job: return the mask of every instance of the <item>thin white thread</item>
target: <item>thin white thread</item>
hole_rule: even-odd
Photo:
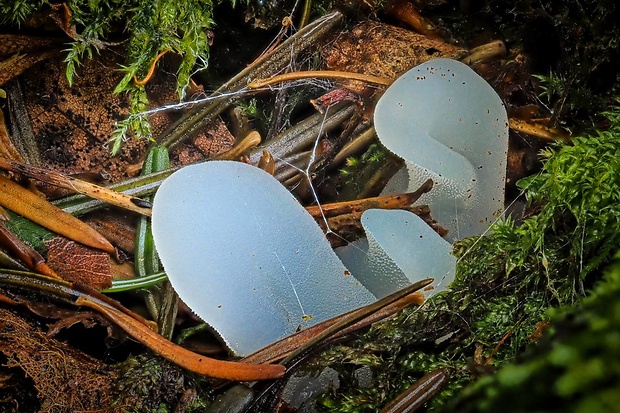
[[[301,311],[304,316],[306,316],[307,315],[304,309],[297,291],[295,286],[280,258],[276,251],[272,251],[278,260],[294,293]]]
[[[284,159],[276,156],[274,158],[302,174],[308,181],[314,199],[320,211],[323,222],[324,222],[326,235],[332,234],[331,235],[343,241],[350,246],[362,252],[366,252],[355,244],[350,242],[332,230],[330,227],[317,193],[312,182],[310,170],[316,158],[317,150],[320,139],[323,133],[325,123],[328,116],[329,106],[325,111],[323,118],[319,127],[318,133],[313,145],[310,158],[305,170],[300,168]]]

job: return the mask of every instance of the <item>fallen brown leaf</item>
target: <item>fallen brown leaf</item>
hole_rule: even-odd
[[[100,251],[86,247],[63,237],[57,237],[45,243],[48,249],[47,258],[47,264],[65,280],[78,283],[99,290],[110,287],[112,282],[112,269],[109,255]]]

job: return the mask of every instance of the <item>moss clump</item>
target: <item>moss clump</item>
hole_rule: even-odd
[[[75,26],[74,41],[70,43],[66,60],[67,66],[66,73],[70,83],[74,80],[83,58],[95,56],[98,50],[108,47],[115,41],[123,41],[123,34],[128,32],[127,51],[127,64],[121,68],[125,75],[117,87],[116,92],[131,90],[134,77],[143,79],[159,53],[166,51],[174,52],[182,56],[182,61],[177,74],[177,89],[181,97],[188,84],[193,70],[206,67],[209,54],[208,29],[213,25],[212,16],[213,2],[209,0],[186,0],[182,1],[160,0],[153,1],[137,0],[92,0],[87,2],[79,1],[68,1],[64,3],[70,16],[70,24]],[[2,16],[0,23],[20,24],[34,13],[40,11],[45,11],[49,5],[48,1],[34,0],[0,1],[0,9]]]
[[[485,377],[463,392],[457,401],[443,411],[450,412],[522,412],[526,411],[551,412],[616,412],[620,403],[620,332],[620,253],[616,262],[606,273],[602,282],[598,283],[591,294],[583,300],[580,306],[556,309],[550,312],[552,326],[545,338],[528,350],[520,363],[506,365],[494,375]]]
[[[129,408],[133,412],[163,412],[172,411],[178,402],[185,388],[185,381],[183,373],[179,368],[162,359],[142,356],[132,357],[117,366],[119,379],[115,384],[114,391],[117,396],[115,405]]]
[[[394,319],[376,326],[355,342],[333,348],[320,357],[321,362],[339,366],[343,376],[341,392],[320,402],[331,412],[375,411],[394,397],[409,383],[431,370],[442,367],[451,367],[455,375],[449,387],[431,402],[430,409],[439,408],[461,388],[471,381],[520,355],[531,341],[530,336],[537,331],[538,323],[547,319],[546,312],[549,307],[578,302],[585,290],[597,280],[602,266],[608,263],[613,252],[620,248],[620,159],[615,155],[620,144],[620,108],[604,114],[610,121],[610,128],[573,139],[571,144],[551,149],[543,154],[546,160],[541,173],[521,183],[537,212],[519,225],[507,219],[492,226],[492,233],[484,237],[465,239],[455,245],[455,254],[459,257],[456,279],[448,291],[435,297],[423,307],[404,312]],[[357,389],[352,374],[353,365],[366,364],[375,371],[375,383],[371,390]]]

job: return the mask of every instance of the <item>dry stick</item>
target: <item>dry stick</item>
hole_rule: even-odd
[[[328,217],[357,212],[361,212],[371,208],[386,209],[398,209],[411,205],[425,193],[429,192],[433,186],[433,181],[430,178],[415,191],[410,193],[367,198],[358,200],[348,201],[327,204],[320,206],[310,206],[305,209],[315,218],[323,216]]]
[[[251,364],[219,360],[203,356],[192,352],[167,340],[160,335],[155,333],[143,324],[119,311],[88,299],[82,295],[75,301],[76,305],[85,306],[98,311],[120,327],[128,334],[158,354],[172,362],[192,372],[211,377],[228,380],[248,381],[274,379],[282,377],[286,370],[283,365]]]
[[[0,174],[0,205],[9,209],[52,231],[85,245],[102,250],[114,255],[116,254],[115,249],[109,241],[94,229],[73,216],[67,213],[9,179]]]
[[[151,216],[151,209],[143,206],[145,201],[106,188],[53,171],[32,166],[4,158],[0,158],[0,168],[14,172],[21,173],[25,175],[59,187],[65,188],[100,200],[107,203],[147,216]]]
[[[271,76],[282,71],[289,65],[291,58],[293,58],[301,51],[316,43],[318,39],[330,32],[342,19],[342,14],[334,12],[319,19],[308,25],[284,42],[274,50],[270,52],[261,60],[250,65],[215,91],[211,96],[213,100],[200,104],[195,104],[192,109],[174,124],[162,133],[157,139],[157,144],[165,146],[170,148],[189,137],[204,123],[208,122],[216,117],[238,97],[236,92],[247,88],[247,84],[255,78]]]
[[[529,123],[515,118],[509,118],[509,127],[515,131],[520,132],[543,139],[555,141],[567,141],[571,138],[560,130],[559,130],[542,125]]]
[[[292,72],[263,79],[256,80],[248,84],[248,88],[253,89],[261,88],[288,81],[319,78],[320,79],[347,80],[354,80],[384,86],[389,86],[393,81],[393,79],[351,72],[322,70],[320,71],[302,71]]]
[[[450,374],[448,369],[442,368],[431,372],[427,374],[402,393],[387,406],[379,412],[381,413],[408,413],[416,411],[420,407],[447,384]]]
[[[407,287],[369,305],[363,307],[350,313],[339,321],[315,336],[298,348],[292,352],[279,363],[285,365],[309,349],[337,332],[366,317],[388,305],[431,284],[435,279],[429,278],[417,282]]]

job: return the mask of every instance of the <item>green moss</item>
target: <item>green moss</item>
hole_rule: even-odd
[[[115,89],[116,93],[130,92],[131,114],[138,114],[148,107],[144,88],[134,83],[134,78],[144,79],[160,52],[169,51],[181,56],[181,62],[176,74],[177,80],[176,89],[181,100],[184,96],[192,74],[207,67],[209,56],[209,29],[213,24],[212,16],[213,2],[209,0],[93,0],[87,1],[73,0],[65,3],[71,14],[71,24],[75,25],[78,36],[69,46],[65,59],[67,80],[71,84],[79,78],[79,67],[84,59],[96,57],[99,50],[118,43],[126,45],[126,63],[119,69],[125,74]],[[43,11],[50,4],[46,1],[19,0],[1,2],[0,6],[3,16],[2,23],[20,23],[37,11]],[[112,151],[117,152],[122,140],[131,135],[151,138],[150,125],[144,116],[135,116],[119,124],[113,138]]]
[[[185,388],[185,379],[182,371],[177,367],[163,359],[141,355],[136,357],[131,357],[124,362],[117,365],[120,379],[115,385],[114,391],[117,396],[115,407],[121,407],[130,406],[130,412],[165,412],[173,410]]]
[[[505,366],[496,375],[487,377],[464,391],[458,400],[445,409],[446,412],[493,412],[501,410],[507,413],[528,411],[551,412],[616,412],[620,403],[620,360],[618,356],[620,352],[620,253],[617,262],[607,271],[602,282],[598,283],[591,294],[578,306],[561,308],[551,311],[552,328],[542,341],[533,345],[523,357],[519,364]]]

